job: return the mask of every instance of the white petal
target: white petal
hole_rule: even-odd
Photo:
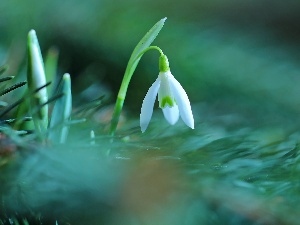
[[[170,76],[170,84],[175,100],[178,105],[180,115],[185,124],[191,128],[194,129],[194,120],[190,104],[188,97],[185,91],[179,82],[172,76]]]
[[[179,112],[178,107],[179,106],[175,105],[172,107],[166,107],[162,109],[164,114],[165,119],[169,122],[169,124],[173,125],[178,121],[179,117]]]
[[[149,89],[143,101],[141,109],[140,118],[140,123],[141,131],[144,132],[147,128],[151,119],[153,112],[154,103],[160,86],[160,81],[161,80],[157,79],[156,80]]]

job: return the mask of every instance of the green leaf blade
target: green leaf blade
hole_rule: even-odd
[[[72,108],[72,102],[71,83],[71,79],[70,74],[66,73],[65,73],[62,78],[61,82],[60,82],[58,87],[57,94],[62,94],[64,95],[60,98],[56,100],[52,113],[52,114],[49,127],[49,133],[48,137],[52,142],[59,143],[64,143],[67,137],[68,131],[68,125],[66,125],[69,120],[70,120]]]
[[[117,127],[126,95],[129,83],[134,72],[143,54],[144,50],[145,50],[150,46],[157,36],[163,27],[164,24],[167,18],[165,17],[156,23],[144,36],[139,42],[134,49],[132,53],[126,68],[125,72],[120,89],[118,93],[117,99],[116,102],[111,121],[110,132],[111,135],[113,135]]]
[[[139,42],[134,49],[130,58],[129,61],[128,65],[132,64],[136,59],[140,53],[150,46],[157,36],[163,27],[165,22],[167,18],[165,17],[156,23],[144,36]]]
[[[167,18],[165,17],[156,23],[143,37],[136,46],[133,51],[130,58],[126,68],[122,83],[123,83],[119,91],[118,97],[122,99],[125,99],[125,97],[127,90],[128,85],[133,74],[142,56],[142,52],[151,45],[163,27],[165,22]]]

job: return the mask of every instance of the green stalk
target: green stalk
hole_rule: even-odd
[[[114,135],[115,132],[118,124],[120,115],[122,110],[126,95],[128,87],[129,84],[132,76],[140,60],[144,53],[152,49],[156,49],[157,50],[162,54],[162,52],[158,47],[154,46],[150,46],[150,45],[154,40],[162,28],[166,19],[167,18],[163,18],[154,25],[139,42],[133,51],[126,68],[124,75],[118,94],[113,113],[111,121],[110,132],[111,135]]]

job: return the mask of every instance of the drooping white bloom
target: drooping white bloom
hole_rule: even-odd
[[[187,95],[185,91],[181,85],[174,77],[171,73],[167,57],[163,54],[160,58],[160,65],[159,63],[160,72],[156,80],[149,89],[143,101],[141,109],[140,120],[141,131],[144,132],[147,128],[151,119],[153,113],[153,109],[157,94],[158,95],[159,107],[162,108],[165,119],[173,126],[178,120],[180,116],[186,125],[193,129],[194,129],[194,120],[189,100]]]

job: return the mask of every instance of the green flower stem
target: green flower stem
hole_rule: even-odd
[[[157,36],[162,28],[167,18],[163,18],[156,23],[144,36],[139,42],[134,49],[129,60],[121,85],[116,102],[114,110],[112,117],[110,130],[110,134],[113,135],[117,127],[119,119],[124,102],[129,83],[132,76],[143,54],[147,51],[154,48],[158,50],[160,48],[156,47],[149,47],[154,40]]]
[[[118,93],[118,99],[123,99],[123,101],[124,101],[129,84],[136,67],[135,65],[134,69],[132,66],[131,68],[129,63],[125,71],[125,72],[121,85],[120,89]],[[138,63],[141,58],[144,54],[145,53],[150,50],[157,50],[162,55],[164,55],[162,50],[157,46],[149,46],[149,47],[142,51],[135,59],[132,64],[135,64],[136,61]]]
[[[126,97],[122,98],[118,96],[116,101],[112,117],[110,130],[110,134],[113,135],[114,135],[116,129],[118,124],[120,115],[122,110],[125,98]]]
[[[120,115],[122,110],[126,95],[127,91],[130,81],[138,63],[141,58],[147,51],[151,50],[155,50],[159,51],[160,55],[164,55],[162,50],[159,47],[155,46],[149,46],[149,47],[140,52],[137,56],[133,61],[129,61],[127,68],[126,68],[124,76],[118,94],[113,113],[112,117],[110,130],[110,134],[113,135],[117,127],[119,120]]]

